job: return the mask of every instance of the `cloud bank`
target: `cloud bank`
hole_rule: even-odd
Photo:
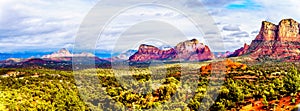
[[[62,1],[58,0],[29,0],[25,1],[13,0],[0,0],[0,52],[4,53],[26,51],[54,51],[61,48],[72,48],[77,31],[82,21],[89,11],[100,0],[66,0]],[[203,4],[209,13],[214,19],[223,36],[223,40],[222,41],[226,46],[224,51],[228,50],[231,51],[243,46],[244,43],[250,43],[255,37],[260,29],[261,21],[267,20],[276,24],[282,19],[287,18],[292,18],[300,22],[300,15],[298,14],[298,5],[300,1],[294,0],[290,0],[283,2],[280,0],[274,0],[271,2],[268,0],[201,0]],[[106,38],[101,41],[97,46],[98,49],[104,51],[113,44],[114,40],[113,38],[115,34],[123,28],[126,22],[130,21],[129,17],[124,17],[123,23],[111,30],[111,33],[106,33]],[[172,12],[164,11],[158,13],[144,12],[142,10],[134,13],[146,17],[172,17],[176,20],[183,19]],[[154,33],[149,31],[137,30],[131,31],[126,34],[126,36],[136,39],[146,33]],[[193,0],[184,5],[194,8],[196,10],[199,5],[194,3]],[[197,38],[201,40],[201,35],[197,36],[191,34],[190,38]],[[114,6],[107,6],[107,11],[116,7]],[[215,31],[205,33],[211,35],[215,34]],[[162,28],[161,30],[167,31],[171,29]],[[123,43],[124,47],[130,47],[124,43]],[[156,28],[153,25],[148,28]],[[88,29],[84,33],[89,34]],[[164,36],[160,34],[156,34],[159,36]],[[144,7],[148,9],[152,7]],[[98,21],[102,21],[100,17]],[[132,16],[129,13],[128,16]],[[167,35],[172,36],[172,34]],[[146,37],[147,35],[142,36]]]

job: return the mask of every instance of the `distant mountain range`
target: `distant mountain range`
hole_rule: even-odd
[[[270,60],[283,61],[291,62],[300,60],[300,24],[292,19],[284,19],[277,25],[267,21],[263,21],[260,31],[256,38],[252,42],[249,46],[246,42],[243,47],[232,52],[211,52],[210,48],[206,45],[200,42],[196,39],[189,40],[178,43],[175,47],[167,46],[163,46],[157,47],[150,45],[145,44],[141,44],[137,50],[129,50],[118,55],[110,58],[105,58],[101,59],[93,54],[84,52],[77,54],[73,54],[68,50],[64,48],[56,52],[50,53],[46,53],[34,55],[22,55],[22,53],[17,56],[12,56],[12,54],[0,54],[0,58],[11,58],[1,61],[0,62],[0,67],[29,67],[37,65],[40,67],[55,67],[55,69],[71,69],[72,63],[72,58],[78,58],[85,57],[94,59],[98,66],[99,67],[104,66],[109,67],[111,62],[138,62],[138,63],[155,61],[159,60],[160,61],[202,61],[211,60],[217,58],[242,57],[250,58],[255,61],[266,61]],[[65,66],[69,68],[65,68]]]
[[[19,52],[15,53],[16,52],[12,53],[0,53],[0,61],[2,60],[6,60],[12,58],[24,58],[22,59],[31,58],[39,58],[43,56],[44,55],[50,54],[52,52]]]
[[[111,62],[116,62],[125,61],[129,59],[131,57],[129,56],[135,55],[133,54],[137,52],[137,50],[134,50],[130,49],[132,50],[127,50],[127,51],[120,54],[116,56],[109,58],[104,58],[104,60],[107,60]]]
[[[7,68],[31,68],[38,69],[45,68],[63,70],[72,70],[72,62],[74,58],[87,58],[91,59],[95,61],[96,67],[106,68],[110,67],[110,62],[106,60],[102,59],[101,59],[90,53],[83,52],[79,54],[73,54],[68,50],[64,48],[60,50],[59,51],[44,55],[41,57],[21,58],[10,58],[6,60],[0,61],[0,67]]]
[[[58,51],[51,54],[42,56],[41,58],[46,59],[52,59],[59,60],[61,58],[76,57],[95,57],[95,55],[91,53],[81,52],[83,53],[75,54],[71,53],[70,51],[64,48],[62,49],[61,49]]]

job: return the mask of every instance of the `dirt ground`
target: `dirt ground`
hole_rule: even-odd
[[[298,93],[296,97],[296,102],[297,103],[293,104],[289,101],[291,101],[291,97],[290,96],[284,97],[280,99],[278,104],[275,109],[268,109],[268,110],[279,111],[289,111],[293,110],[293,109],[296,105],[300,103],[300,93]],[[240,111],[267,111],[262,107],[264,106],[262,102],[264,100],[260,99],[259,101],[248,100],[253,102],[251,103],[253,104],[248,105],[243,107]],[[276,100],[271,100],[273,101],[269,101],[269,103],[273,104],[274,102],[275,104]]]

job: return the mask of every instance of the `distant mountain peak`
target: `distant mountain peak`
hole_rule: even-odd
[[[57,53],[62,54],[71,54],[70,51],[65,48],[60,49]]]
[[[58,51],[51,54],[42,56],[42,58],[56,58],[71,57],[95,57],[95,55],[90,53],[84,52],[77,54],[73,54],[68,50],[65,48],[63,48]]]
[[[195,39],[191,39],[190,42],[192,42],[196,44],[200,43],[199,42],[198,40],[194,38]]]

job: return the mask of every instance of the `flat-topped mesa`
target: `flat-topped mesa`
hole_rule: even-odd
[[[261,29],[255,40],[262,41],[274,41],[272,40],[284,42],[293,41],[300,41],[299,29],[299,23],[296,21],[292,19],[284,19],[280,21],[279,25],[276,25],[272,23],[267,21],[263,21],[262,24]]]
[[[276,59],[276,60],[280,59],[284,60],[285,59],[297,61],[300,57],[297,56],[300,54],[299,48],[300,50],[300,30],[300,24],[294,20],[292,19],[284,19],[280,21],[279,25],[275,25],[275,24],[265,21],[262,22],[262,26],[260,31],[256,38],[252,42],[248,48],[242,48],[237,50],[231,55],[229,56],[234,57],[247,54],[248,54],[253,58],[255,59],[262,58],[266,57],[272,59]],[[246,49],[246,51],[243,50]]]
[[[139,46],[139,48],[138,52],[141,53],[158,53],[159,49],[157,47],[150,45],[143,44]]]
[[[151,60],[162,60],[175,58],[173,57],[176,55],[176,51],[172,48],[168,50],[162,50],[154,46],[150,45],[143,44],[139,46],[139,48],[138,52],[137,52],[133,55],[129,57],[129,60],[132,62],[147,62]]]
[[[277,27],[276,25],[272,23],[267,21],[263,21],[262,24],[260,31],[255,40],[269,41],[274,40],[276,39],[277,33]]]
[[[187,54],[186,51],[193,52],[197,52],[195,51],[199,48],[203,48],[204,46],[204,44],[199,42],[197,39],[191,39],[193,40],[189,40],[182,42],[178,43],[175,48],[178,52],[179,54],[183,53]]]
[[[299,37],[299,22],[298,24],[295,20],[291,19],[284,19],[280,21],[278,28],[279,29],[278,34],[278,39],[276,40],[281,41],[299,41],[300,37],[299,39],[300,35]]]
[[[134,62],[147,62],[153,60],[167,60],[176,61],[180,60],[187,61],[201,61],[214,59],[214,55],[213,54],[210,50],[209,47],[200,42],[196,39],[191,39],[193,40],[189,40],[182,42],[178,43],[174,48],[171,48],[166,50],[162,50],[154,46],[142,44],[143,45],[140,45],[138,52],[137,52],[129,58],[129,61]]]
[[[177,54],[175,59],[180,60],[194,61],[198,61],[209,60],[214,59],[214,55],[213,54],[210,50],[208,46],[207,46],[202,43],[201,43],[196,39],[191,39],[193,40],[189,40],[182,42],[178,43],[175,48],[175,49],[177,52]]]

